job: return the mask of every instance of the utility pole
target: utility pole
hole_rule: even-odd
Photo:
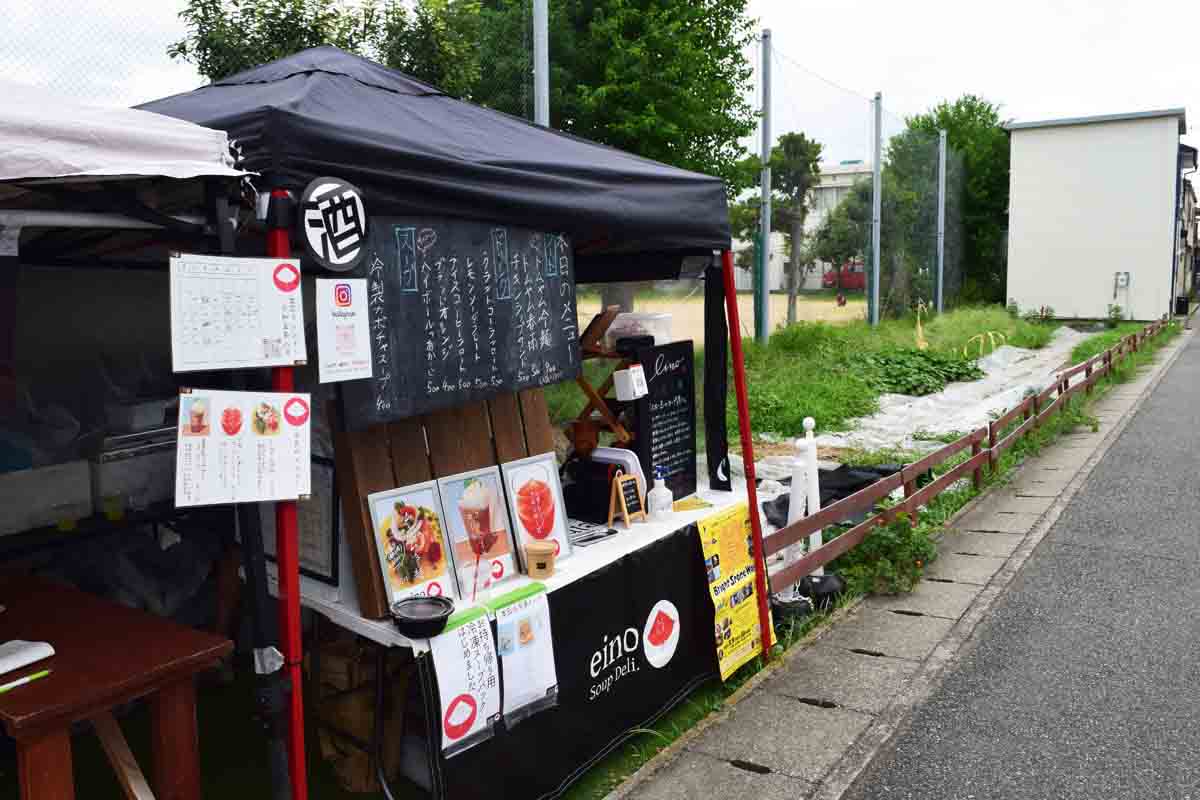
[[[762,134],[761,152],[762,170],[761,175],[760,256],[756,263],[757,273],[755,284],[756,313],[755,320],[755,335],[758,342],[765,344],[768,340],[770,332],[770,303],[768,281],[770,269],[771,229],[771,171],[769,166],[772,143],[770,124],[771,112],[771,29],[763,29],[762,34],[762,85],[763,89],[761,130]]]
[[[944,294],[945,219],[946,187],[947,130],[939,130],[938,159],[938,201],[937,224],[936,303],[936,310],[939,314],[943,312]]]
[[[533,37],[534,51],[533,55],[534,89],[534,120],[536,124],[548,127],[550,123],[549,114],[549,67],[548,24],[548,0],[533,0]]]
[[[878,325],[880,314],[879,302],[880,290],[880,252],[881,232],[882,158],[881,154],[882,134],[881,126],[882,118],[882,92],[876,92],[874,99],[874,140],[872,198],[872,271],[868,313],[871,326]]]

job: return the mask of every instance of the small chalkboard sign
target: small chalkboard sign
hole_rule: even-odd
[[[636,401],[636,450],[645,475],[657,475],[659,470],[676,500],[695,494],[697,484],[696,415],[693,343],[689,340],[658,346],[640,349],[637,353],[637,360],[645,371],[648,393]]]
[[[608,527],[612,527],[614,519],[618,513],[623,517],[624,524],[628,528],[637,516],[646,521],[646,515],[643,490],[640,479],[637,475],[625,475],[619,469],[613,479],[608,520]]]

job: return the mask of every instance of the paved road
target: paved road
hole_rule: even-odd
[[[844,797],[850,799],[910,798],[923,800],[1033,798],[1200,800],[1200,337],[1191,337],[1188,345],[1090,476],[995,606],[933,695],[913,713],[910,724],[881,752]]]

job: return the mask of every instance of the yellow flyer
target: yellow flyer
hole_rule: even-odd
[[[715,640],[722,680],[726,679],[761,651],[761,641],[752,546],[752,531],[747,504],[731,506],[698,522],[707,579],[715,610]],[[776,642],[772,628],[772,646]]]

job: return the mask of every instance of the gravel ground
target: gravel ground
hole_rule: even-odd
[[[1087,480],[984,622],[936,691],[845,794],[846,798],[978,799],[991,798],[1200,798],[1200,622],[1200,542],[1197,531],[1200,509],[1196,470],[1200,441],[1200,410],[1195,387],[1200,386],[1200,345],[1194,338]]]

